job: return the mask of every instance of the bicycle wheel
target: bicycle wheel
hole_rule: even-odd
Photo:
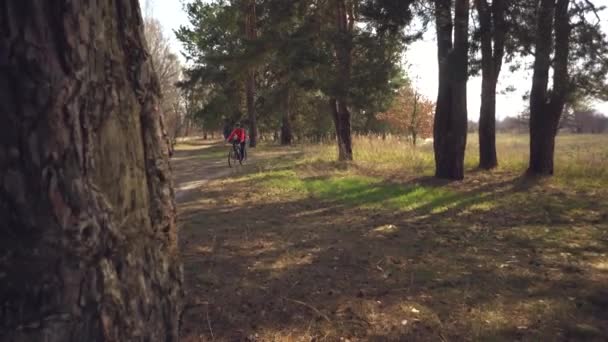
[[[236,156],[239,163],[241,166],[243,163],[243,158],[240,152],[240,150],[237,150],[236,152]]]
[[[242,158],[240,148],[241,147],[237,145],[233,145],[232,151],[233,155],[233,157],[232,161],[234,165],[237,165],[237,160],[239,164],[242,165]]]

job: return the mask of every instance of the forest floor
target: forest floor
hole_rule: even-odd
[[[426,165],[418,172],[392,172],[361,161],[344,165],[316,156],[320,151],[298,147],[284,148],[264,145],[252,151],[247,165],[229,170],[225,156],[229,147],[197,140],[181,143],[173,160],[180,225],[180,242],[185,274],[186,300],[182,328],[182,341],[608,341],[608,190],[594,183],[564,183],[560,178],[531,180],[508,168],[488,173],[470,170],[464,182],[449,183],[429,178]]]

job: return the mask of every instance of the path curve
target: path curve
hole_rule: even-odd
[[[171,160],[173,170],[174,180],[175,198],[177,203],[184,203],[196,199],[199,194],[201,187],[210,181],[228,176],[238,171],[239,167],[230,169],[228,166],[226,157],[223,157],[223,150],[228,151],[228,147],[220,141],[213,141],[198,139],[193,139],[182,143],[182,147],[176,151]],[[210,149],[214,149],[216,153],[217,157],[213,158],[203,158],[209,156]]]

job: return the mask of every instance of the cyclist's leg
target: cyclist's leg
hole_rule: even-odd
[[[241,152],[241,151],[238,144],[237,143],[233,143],[233,150],[235,154],[236,157],[241,158],[239,157]]]
[[[241,157],[243,160],[246,159],[246,142],[242,142],[240,143],[241,151]]]

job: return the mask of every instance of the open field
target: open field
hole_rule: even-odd
[[[174,161],[181,228],[181,246],[185,267],[187,298],[183,332],[185,341],[517,341],[605,341],[608,337],[608,136],[566,136],[558,138],[555,178],[547,179],[523,179],[527,158],[526,136],[500,136],[498,146],[500,168],[491,172],[475,171],[477,143],[471,135],[467,160],[468,172],[464,182],[450,183],[431,179],[433,169],[432,146],[409,147],[405,142],[358,137],[355,141],[355,163],[336,164],[334,145],[283,147],[263,146],[251,152],[251,161],[242,168],[228,170],[224,156],[227,148],[196,140],[180,145]]]

